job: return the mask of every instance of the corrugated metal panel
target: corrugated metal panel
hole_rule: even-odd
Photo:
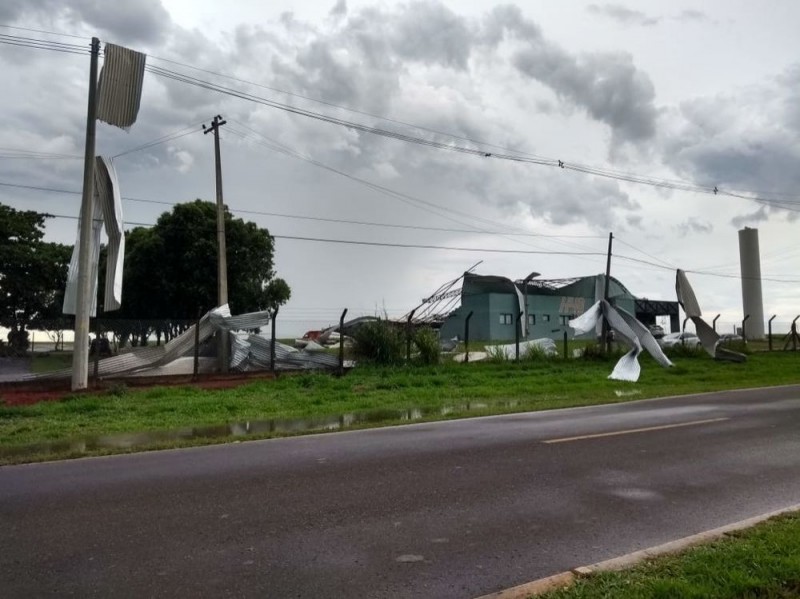
[[[208,313],[201,318],[198,338],[201,343],[208,339],[218,330],[226,330],[230,333],[232,348],[230,367],[242,371],[266,370],[270,367],[271,339],[258,334],[234,333],[235,330],[250,330],[264,326],[269,320],[269,312],[256,312],[232,317],[227,304]],[[156,347],[136,348],[130,352],[101,360],[98,364],[98,377],[104,378],[126,374],[140,373],[148,369],[156,368],[193,353],[195,341],[195,325],[163,346]],[[301,351],[284,344],[275,342],[276,369],[334,369],[338,367],[338,358],[330,353]],[[21,380],[69,378],[71,372],[70,368],[43,374],[22,376]]]
[[[104,293],[104,313],[120,309],[122,299],[123,269],[125,249],[124,227],[120,191],[116,173],[111,161],[103,157],[97,157],[95,172],[95,192],[102,210],[106,233],[108,237],[107,254],[106,281]]]
[[[146,59],[146,55],[117,45],[106,43],[104,52],[105,56],[104,64],[98,83],[98,95],[97,118],[112,125],[125,129],[129,128],[136,120],[140,105]]]

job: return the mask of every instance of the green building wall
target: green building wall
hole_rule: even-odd
[[[524,296],[523,285],[501,277],[468,274],[464,278],[461,296],[461,306],[451,313],[442,325],[440,333],[441,338],[464,338],[466,317],[471,312],[469,339],[477,341],[514,341],[520,307],[520,302],[515,287]],[[532,281],[528,288],[527,306],[529,318],[528,339],[549,338],[560,340],[566,330],[569,339],[573,338],[573,332],[566,322],[581,314],[595,303],[596,276],[582,278],[558,288],[550,288],[547,281]],[[634,314],[635,298],[621,283],[612,277],[610,281],[609,296],[611,303]],[[520,339],[525,339],[524,326],[520,332]]]

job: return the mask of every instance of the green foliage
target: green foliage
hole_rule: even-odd
[[[149,229],[136,228],[126,237],[126,254],[122,309],[114,317],[121,318],[156,319],[162,318],[191,320],[196,318],[198,309],[208,310],[217,305],[217,263],[216,208],[214,203],[198,200],[174,206],[173,210],[160,216],[155,226]],[[288,284],[282,279],[276,278],[273,268],[274,240],[266,229],[260,228],[254,223],[235,218],[226,209],[225,217],[228,275],[228,293],[233,314],[274,308],[286,302],[291,294]]]
[[[434,365],[439,363],[441,354],[439,337],[437,333],[429,327],[423,327],[416,331],[413,341],[419,353],[418,358],[420,363],[427,365]]]
[[[580,357],[582,360],[593,361],[600,361],[604,362],[611,361],[616,361],[629,351],[618,344],[612,343],[607,353],[602,345],[597,343],[588,343],[583,350]]]
[[[744,363],[721,362],[708,359],[680,359],[673,368],[662,368],[648,355],[641,356],[642,374],[637,384],[608,380],[613,361],[558,359],[498,363],[478,362],[466,364],[448,362],[433,366],[400,367],[360,365],[341,378],[319,373],[285,374],[274,380],[255,381],[235,388],[209,390],[191,387],[128,388],[124,394],[75,394],[70,401],[48,401],[29,406],[7,405],[8,413],[0,409],[0,464],[41,458],[25,452],[24,445],[133,432],[168,430],[233,422],[327,418],[366,411],[386,413],[369,421],[370,425],[396,424],[398,411],[420,410],[426,420],[590,405],[663,396],[762,386],[800,383],[800,352],[756,352]],[[273,436],[287,433],[265,427],[253,437]],[[640,392],[618,396],[615,392],[622,388]],[[0,408],[3,400],[14,401],[0,389]],[[197,443],[179,440],[174,445]],[[89,455],[102,452],[89,448]],[[67,409],[66,404],[79,404]]]
[[[532,345],[529,345],[520,357],[521,360],[528,361],[539,361],[551,359],[559,357],[556,355],[548,355],[543,348]]]
[[[772,519],[752,529],[735,533],[722,540],[688,550],[682,554],[652,559],[628,570],[617,572],[604,572],[580,579],[572,586],[542,596],[550,599],[597,599],[609,597],[624,597],[634,599],[646,599],[658,597],[712,597],[722,599],[754,598],[758,597],[780,599],[800,596],[800,514],[796,513]]]
[[[670,358],[696,358],[707,357],[708,355],[702,346],[692,345],[677,344],[664,350],[664,353]]]
[[[505,351],[495,344],[491,346],[486,346],[487,360],[490,362],[495,364],[508,362],[509,359]]]
[[[43,242],[45,220],[49,215],[31,211],[22,211],[0,204],[0,325],[12,329],[9,341],[15,349],[24,350],[27,346],[27,336],[24,331],[42,319],[60,313],[71,250],[67,245]]]
[[[359,359],[382,365],[393,365],[402,363],[405,357],[405,345],[404,336],[389,320],[377,320],[362,324],[355,332],[354,336],[353,354]]]

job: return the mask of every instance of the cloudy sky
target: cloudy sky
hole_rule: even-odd
[[[338,313],[402,315],[441,284],[483,259],[476,272],[522,278],[533,270],[550,279],[603,272],[608,232],[616,236],[612,271],[635,295],[674,300],[674,267],[688,271],[704,311],[730,325],[742,317],[737,230],[746,225],[760,229],[765,314],[785,324],[800,312],[800,66],[800,5],[791,0],[756,3],[732,1],[538,2],[499,4],[468,0],[394,2],[213,0],[119,0],[112,5],[94,0],[3,0],[0,9],[0,34],[86,45],[92,36],[148,53],[148,63],[263,99],[415,139],[419,144],[357,130],[147,73],[139,119],[129,133],[98,123],[97,154],[113,156],[174,133],[189,133],[115,159],[128,223],[151,223],[174,202],[214,198],[213,142],[200,129],[216,113],[227,119],[221,135],[225,201],[235,215],[254,221],[277,236],[276,268],[292,287],[292,298],[279,317],[281,333],[288,336],[338,319]],[[4,75],[0,152],[0,203],[77,217],[80,196],[12,187],[16,184],[73,191],[81,188],[89,56],[1,44],[0,61]],[[535,163],[539,159],[725,191],[744,198],[638,184]],[[46,228],[49,240],[74,243],[76,220],[55,217]],[[466,248],[476,251],[324,243],[288,237]],[[481,151],[479,155],[432,147],[429,143]]]

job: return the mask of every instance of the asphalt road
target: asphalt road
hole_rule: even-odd
[[[733,522],[800,502],[800,386],[796,386],[455,421],[162,452],[0,468],[0,593],[4,597],[78,596],[83,597],[472,597]]]

